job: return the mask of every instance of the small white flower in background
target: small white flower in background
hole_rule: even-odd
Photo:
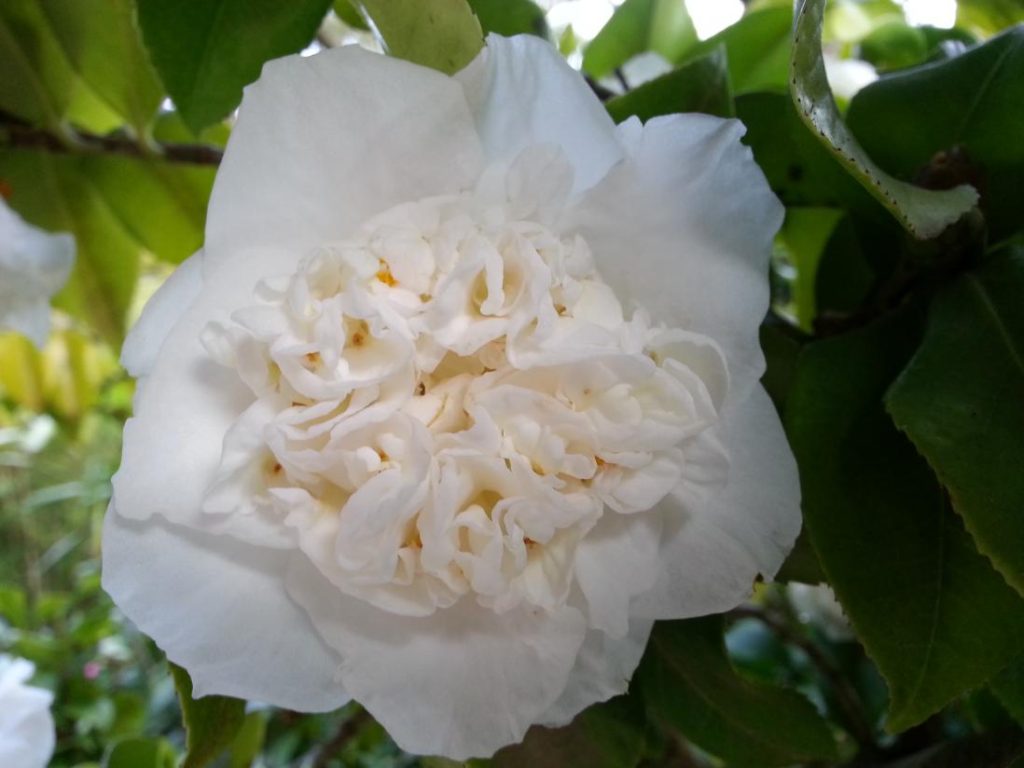
[[[825,54],[824,61],[827,78],[832,91],[836,98],[845,101],[851,100],[860,90],[874,82],[878,79],[878,74],[875,68],[870,63],[857,59],[844,59],[834,55]]]
[[[25,684],[34,675],[34,666],[28,661],[8,656],[0,656],[0,764],[6,768],[44,768],[48,763],[55,748],[55,726],[50,710],[53,697],[49,691]]]
[[[828,585],[813,585],[794,583],[787,586],[788,596],[801,621],[817,625],[832,641],[854,640],[854,635],[841,605]]]
[[[196,695],[219,693],[306,711],[332,710],[354,697],[409,751],[460,758],[490,754],[537,724],[562,725],[587,706],[625,691],[654,621],[726,611],[746,599],[758,574],[771,579],[800,528],[797,469],[773,408],[758,381],[764,369],[757,329],[768,308],[768,258],[783,211],[740,138],[743,125],[706,116],[677,115],[616,126],[579,76],[542,40],[492,37],[476,61],[454,77],[353,48],[273,61],[247,92],[210,200],[205,248],[181,267],[155,296],[125,343],[122,361],[140,381],[104,533],[104,584],[121,608],[193,677]]]
[[[11,330],[24,334],[41,348],[49,334],[50,318],[49,300],[67,282],[74,259],[75,249],[74,239],[69,234],[52,234],[28,224],[0,198],[0,330]]]

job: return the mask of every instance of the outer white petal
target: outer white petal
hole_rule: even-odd
[[[216,263],[240,248],[280,246],[300,250],[345,237],[372,215],[402,202],[471,188],[480,170],[481,148],[462,89],[457,82],[437,72],[401,60],[370,53],[353,45],[307,57],[291,56],[267,63],[259,80],[248,87],[212,192],[207,221],[205,246],[209,259]]]
[[[750,595],[758,573],[771,580],[793,545],[800,528],[800,492],[796,464],[771,401],[758,384],[749,399],[723,414],[725,437],[730,456],[729,478],[726,487],[697,507],[687,500],[688,512],[671,496],[659,505],[665,515],[666,534],[659,559],[662,569],[655,587],[633,600],[632,615],[652,619],[687,618],[730,610]]]
[[[49,334],[49,300],[67,281],[74,261],[75,243],[71,235],[50,233],[27,223],[0,199],[0,329],[10,329],[24,334],[41,347]]]
[[[55,745],[55,725],[50,709],[53,698],[51,692],[26,684],[35,671],[33,665],[25,660],[0,656],[0,765],[16,768],[45,768],[53,753]]]
[[[200,250],[180,265],[162,285],[146,304],[142,313],[127,335],[121,350],[120,362],[132,377],[138,378],[147,375],[153,367],[163,343],[173,327],[200,293],[202,286],[202,268],[203,252]]]
[[[259,279],[277,274],[278,264],[287,254],[276,251],[253,251],[228,262],[204,277],[201,293],[173,326],[134,401],[134,415],[125,425],[121,466],[113,479],[113,492],[121,516],[141,520],[156,514],[189,526],[215,527],[222,521],[201,511],[203,497],[219,465],[225,433],[254,399],[235,371],[215,363],[200,343],[200,334],[211,319],[224,317],[233,310],[252,303],[252,290]],[[241,530],[248,540],[279,546],[276,535],[254,527]]]
[[[654,320],[707,335],[721,345],[728,362],[732,385],[730,397],[740,402],[761,376],[764,364],[757,331],[769,305],[768,268],[773,237],[782,221],[783,209],[768,186],[749,149],[738,142],[744,130],[742,123],[701,115],[672,115],[653,119],[641,128],[633,121],[619,127],[628,156],[567,215],[567,229],[577,229],[589,243],[599,270],[627,307],[631,302],[649,309]]]
[[[559,727],[568,724],[579,712],[595,703],[604,701],[627,691],[631,677],[642,657],[653,625],[653,621],[633,618],[630,622],[629,633],[615,640],[599,630],[589,630],[565,689],[559,698],[538,721],[542,726]]]
[[[246,545],[234,539],[195,532],[155,520],[140,523],[123,519],[112,505],[106,516],[103,543],[103,586],[124,613],[145,633],[154,639],[172,661],[187,669],[192,677],[196,696],[219,694],[264,701],[301,711],[328,711],[341,706],[349,700],[336,674],[341,660],[324,644],[304,612],[286,594],[284,584],[288,553]]]
[[[510,162],[526,147],[537,144],[554,144],[564,152],[574,170],[576,193],[588,189],[602,178],[623,153],[615,134],[614,123],[578,72],[574,71],[549,43],[529,35],[506,38],[490,34],[484,48],[475,60],[455,77],[465,86],[467,98],[474,113],[488,161]]]
[[[624,637],[630,628],[630,602],[633,597],[650,589],[656,582],[660,572],[659,553],[662,529],[662,517],[656,513],[632,515],[617,514],[607,509],[602,518],[581,542],[577,550],[575,572],[579,586],[586,600],[589,626],[617,639]]]
[[[585,634],[584,617],[570,606],[550,615],[538,609],[516,609],[500,615],[467,599],[429,617],[408,618],[389,614],[326,587],[321,575],[295,560],[288,584],[292,595],[306,608],[326,642],[338,651],[344,660],[341,676],[346,690],[370,711],[404,750],[419,754],[436,754],[458,760],[490,755],[502,746],[521,740],[527,729],[556,701],[564,689]]]

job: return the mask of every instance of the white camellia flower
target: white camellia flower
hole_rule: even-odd
[[[768,308],[767,258],[783,212],[740,138],[743,125],[706,116],[678,115],[615,126],[581,78],[544,41],[491,36],[479,58],[454,77],[352,47],[271,62],[245,96],[211,199],[204,250],[185,263],[156,295],[127,340],[122,361],[140,383],[104,533],[104,583],[121,608],[193,677],[196,694],[226,694],[305,711],[332,710],[352,698],[363,704],[407,751],[461,758],[484,755],[521,738],[531,724],[563,725],[584,707],[625,691],[655,619],[690,617],[731,609],[749,595],[757,575],[772,578],[800,528],[797,470],[773,407],[758,382],[764,368],[757,329]]]
[[[0,764],[6,768],[44,768],[48,763],[55,748],[55,726],[50,710],[53,696],[49,691],[25,684],[34,675],[34,667],[30,662],[7,656],[0,656]]]
[[[74,259],[75,249],[74,239],[68,234],[51,234],[28,224],[0,198],[0,330],[11,330],[24,334],[41,348],[49,334],[50,318],[49,300],[67,282]]]

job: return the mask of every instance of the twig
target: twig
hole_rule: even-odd
[[[156,143],[144,144],[122,135],[99,136],[71,129],[63,136],[25,124],[0,113],[0,146],[23,149],[33,149],[62,154],[82,154],[86,155],[111,154],[144,159],[158,159],[179,163],[217,166],[221,161],[224,153],[218,147],[202,144]]]
[[[372,717],[365,709],[359,708],[352,715],[341,722],[333,737],[321,747],[313,764],[312,768],[327,768],[331,760],[341,752],[349,741],[353,738],[367,725],[372,722]]]
[[[729,612],[730,617],[736,619],[751,618],[762,622],[782,640],[798,648],[805,653],[831,685],[837,701],[845,716],[850,733],[863,750],[873,751],[877,748],[873,730],[864,717],[856,692],[817,645],[808,638],[795,631],[781,619],[766,611],[751,607],[738,607]]]

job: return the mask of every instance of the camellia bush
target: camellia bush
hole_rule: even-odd
[[[292,0],[1,0],[0,22],[0,768],[664,767],[879,766],[896,768],[1024,766],[1024,6],[1020,0],[749,0]]]

